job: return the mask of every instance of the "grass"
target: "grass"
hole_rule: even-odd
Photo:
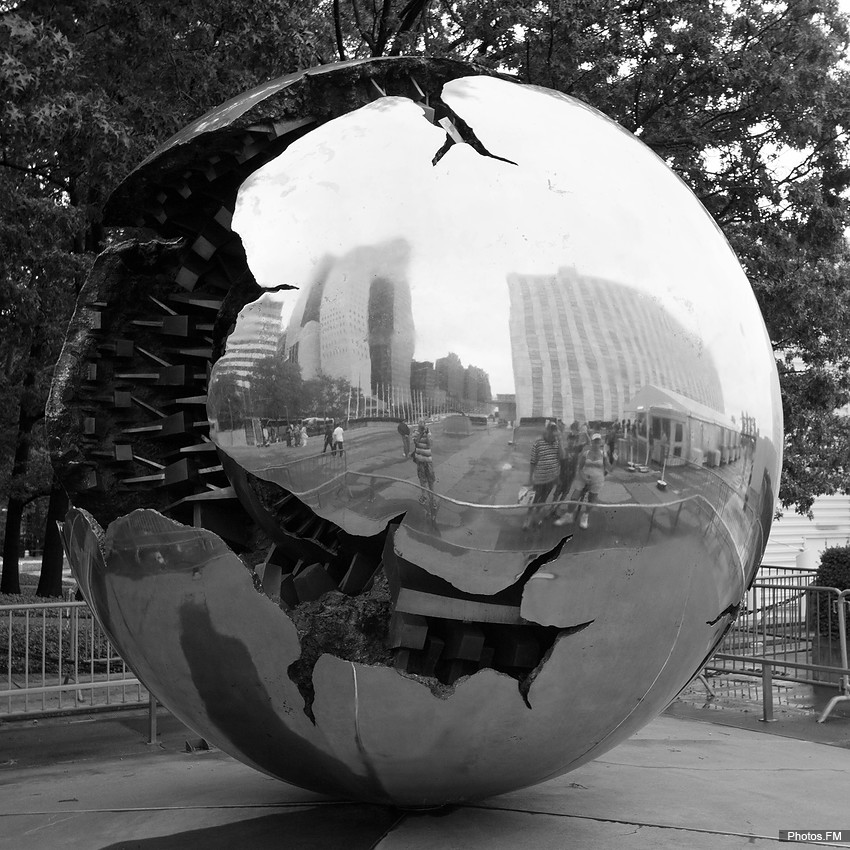
[[[0,606],[7,605],[34,604],[32,603],[61,601],[61,597],[38,597],[35,595],[39,581],[39,577],[37,574],[21,573],[19,577],[19,582],[22,593],[16,594],[0,594]],[[74,587],[76,583],[63,578],[63,589]]]
[[[43,655],[46,673],[59,673],[60,647],[62,652],[62,665],[64,672],[72,668],[71,653],[72,627],[68,608],[51,608],[38,611],[11,611],[0,616],[0,667],[8,667],[11,674],[23,674],[28,669],[29,674],[40,674]],[[96,656],[105,656],[107,649],[107,641],[94,624],[88,609],[80,609],[77,615],[79,626],[78,640],[80,657],[91,657],[92,630],[94,628]],[[20,573],[21,594],[0,594],[0,606],[33,604],[61,601],[61,598],[42,598],[35,595],[39,579],[37,574]],[[75,583],[64,581],[65,587],[72,587]]]

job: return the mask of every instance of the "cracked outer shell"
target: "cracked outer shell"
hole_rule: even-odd
[[[257,769],[311,790],[400,805],[430,805],[487,797],[563,773],[609,749],[661,710],[678,690],[680,664],[696,664],[716,629],[705,626],[705,617],[718,606],[702,573],[684,569],[668,595],[640,599],[642,617],[628,621],[630,640],[622,641],[625,606],[611,607],[586,629],[559,637],[523,698],[516,680],[490,669],[459,680],[449,697],[434,696],[427,686],[386,667],[357,664],[322,654],[313,672],[315,726],[303,712],[304,700],[286,671],[299,654],[297,634],[289,618],[253,586],[251,574],[214,534],[179,525],[152,511],[137,511],[114,522],[106,532],[101,556],[97,527],[82,511],[71,510],[66,522],[66,543],[71,561],[94,610],[130,666],[172,712],[215,745]]]

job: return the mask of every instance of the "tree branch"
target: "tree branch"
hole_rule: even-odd
[[[351,0],[352,11],[354,16],[356,28],[361,37],[371,51],[374,43],[371,35],[367,33],[363,26],[361,13],[356,0]]]
[[[29,176],[33,176],[43,180],[47,183],[62,191],[69,192],[68,183],[58,181],[49,175],[39,171],[30,166],[23,166],[9,161],[5,156],[0,161],[0,166],[23,173]]]
[[[340,12],[340,4],[339,0],[333,0],[333,12],[335,36],[339,57],[341,61],[345,61],[347,57],[345,51],[342,32]]]
[[[399,36],[411,30],[416,20],[426,9],[428,0],[412,0],[401,10],[401,21],[393,39],[393,46],[388,55],[395,56],[400,55],[401,47]]]

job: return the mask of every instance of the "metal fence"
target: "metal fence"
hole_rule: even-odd
[[[98,707],[151,704],[149,693],[122,660],[84,602],[59,602],[0,606],[0,659],[5,660],[6,680],[0,679],[0,717],[59,711],[88,710]],[[848,619],[850,615],[850,591],[812,585],[813,572],[794,568],[762,566],[756,583],[746,593],[737,619],[706,669],[713,671],[789,681],[836,686],[839,692],[821,716],[823,721],[838,701],[850,700],[850,667],[848,663]],[[764,687],[764,700],[769,700],[770,687]]]
[[[774,678],[792,682],[837,686],[839,693],[829,704],[820,717],[822,723],[838,702],[850,700],[850,668],[848,664],[848,607],[850,603],[850,591],[813,585],[813,572],[794,568],[762,566],[758,577],[744,598],[738,617],[706,669],[713,671],[763,677],[765,684],[763,691],[765,719],[769,719],[770,681]]]
[[[128,704],[141,705],[148,703],[148,692],[122,660],[84,602],[52,602],[51,603],[0,605],[0,657],[6,670],[5,679],[0,678],[0,717]]]

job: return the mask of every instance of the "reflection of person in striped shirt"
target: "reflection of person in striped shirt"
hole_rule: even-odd
[[[534,488],[534,498],[522,529],[526,529],[530,526],[534,512],[541,509],[535,507],[545,502],[551,493],[560,475],[561,463],[561,445],[557,425],[553,422],[547,424],[544,434],[534,442],[531,449],[529,479],[529,484]],[[537,524],[543,523],[541,518]]]
[[[432,510],[435,510],[434,490],[435,476],[432,453],[432,440],[430,430],[427,426],[424,419],[419,419],[418,427],[413,436],[413,450],[412,457],[416,465],[421,491],[419,500],[421,504],[426,504],[426,489],[431,492],[427,495]]]

